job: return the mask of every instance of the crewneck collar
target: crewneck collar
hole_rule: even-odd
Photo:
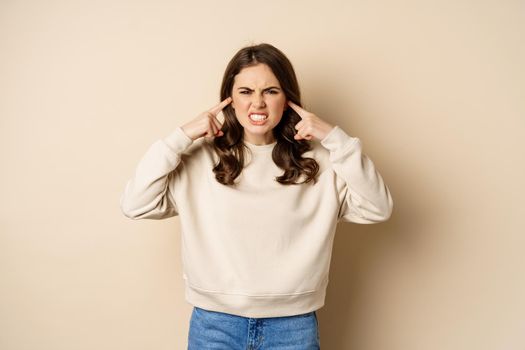
[[[245,145],[253,152],[263,152],[272,150],[277,143],[277,141],[275,141],[269,144],[261,145],[256,145],[244,140]]]

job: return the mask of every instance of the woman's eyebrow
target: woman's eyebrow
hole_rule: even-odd
[[[280,88],[275,86],[270,86],[272,87],[268,87],[262,90],[276,89],[280,90]],[[247,87],[239,87],[238,90],[241,89],[246,89],[248,90],[253,91],[253,90]]]

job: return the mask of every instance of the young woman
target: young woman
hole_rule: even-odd
[[[363,151],[361,141],[302,107],[298,82],[292,64],[282,52],[270,44],[263,43],[240,49],[230,61],[223,76],[219,103],[152,144],[140,161],[133,176],[127,183],[120,200],[122,212],[131,219],[161,219],[179,215],[181,227],[183,273],[186,300],[193,306],[188,337],[188,349],[320,349],[320,342],[316,310],[324,305],[333,240],[337,223],[343,221],[365,224],[382,222],[390,217],[393,206],[391,194],[373,163]],[[216,118],[221,111],[224,116],[223,124]]]

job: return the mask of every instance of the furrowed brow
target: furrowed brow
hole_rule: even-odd
[[[268,87],[264,89],[263,90],[263,91],[272,89],[276,89],[280,90],[280,88],[275,86],[270,86],[272,87]],[[239,87],[238,90],[243,89],[250,90],[248,91],[253,91],[253,90],[247,87]]]

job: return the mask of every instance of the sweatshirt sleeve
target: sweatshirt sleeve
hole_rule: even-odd
[[[363,224],[369,224],[387,221],[391,215],[393,207],[393,200],[389,190],[370,158],[362,150],[362,143],[359,138],[350,136],[337,125],[320,142],[329,152],[329,159],[335,172],[345,183],[343,198],[338,216],[338,220]]]
[[[170,134],[152,144],[140,160],[136,168],[133,176],[127,182],[120,198],[120,207],[123,214],[127,217],[133,219],[163,219],[178,215],[178,211],[177,206],[171,194],[171,188],[175,174],[175,170],[181,161],[181,153],[185,151],[193,142],[191,138],[185,134],[180,125]]]

